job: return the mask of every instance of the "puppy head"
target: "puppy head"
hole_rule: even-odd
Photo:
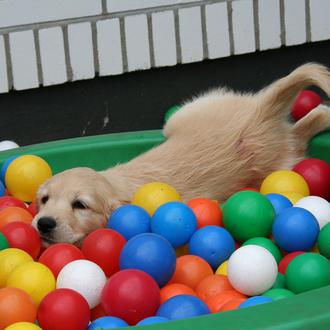
[[[122,204],[116,198],[113,189],[107,180],[100,173],[88,168],[74,168],[55,175],[44,183],[39,189],[37,195],[37,204],[39,212],[35,217],[32,224],[39,232],[45,246],[56,243],[65,242],[80,245],[84,237],[92,231],[105,226],[108,217],[113,210]]]

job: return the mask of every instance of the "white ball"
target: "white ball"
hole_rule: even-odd
[[[102,269],[96,264],[90,261],[86,260],[78,260],[71,262],[64,266],[58,275],[57,279],[56,288],[68,288],[73,290],[81,294],[87,301],[91,309],[95,307],[100,303],[102,290],[106,283],[106,277]]]
[[[228,274],[228,278],[232,286],[238,291],[247,295],[257,295],[266,291],[272,287],[277,277],[278,269],[276,261],[272,254],[265,248],[255,245],[246,245],[236,250],[229,259],[227,272]]]
[[[294,203],[294,207],[298,207],[306,209],[314,215],[318,222],[320,227],[321,228],[329,222],[330,222],[330,203],[325,199],[318,196],[308,196],[301,199],[295,204]]]
[[[0,142],[0,151],[3,151],[11,149],[17,148],[20,146],[13,141],[5,140]]]

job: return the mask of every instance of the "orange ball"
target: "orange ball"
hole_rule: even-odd
[[[230,290],[234,290],[227,277],[228,276],[215,274],[206,277],[198,284],[195,291],[196,291],[198,297],[204,301],[205,301],[211,297],[216,295],[222,292]]]
[[[0,213],[0,230],[6,225],[9,223],[14,222],[22,222],[24,223],[31,224],[33,217],[28,211],[23,209],[24,208],[16,207],[8,207],[6,208],[1,210]]]
[[[91,321],[96,320],[94,319],[100,318],[106,316],[107,316],[107,315],[103,308],[102,304],[97,305],[95,308],[94,307],[91,311]]]
[[[0,329],[3,329],[12,324],[18,322],[29,322],[33,323],[36,321],[37,313],[37,308],[32,299],[27,293],[20,289],[8,287],[0,289]]]
[[[177,283],[171,283],[173,284],[168,284],[161,288],[160,293],[160,302],[161,304],[171,298],[178,295],[182,295],[183,294],[196,296],[196,295],[195,291],[188,286],[183,284]]]
[[[194,290],[200,281],[206,277],[213,274],[213,271],[211,267],[205,260],[200,257],[193,255],[185,255],[178,258],[177,259],[175,272],[172,278],[169,283],[179,283],[184,284],[188,286]]]
[[[242,302],[246,300],[246,298],[241,298],[237,297],[232,299],[231,299],[224,304],[223,304],[219,310],[219,312],[223,312],[231,310],[237,309]]]
[[[191,208],[195,215],[197,219],[197,229],[201,228],[205,226],[211,225],[222,226],[222,211],[218,205],[217,201],[206,198],[195,198],[188,201],[187,205]]]
[[[206,304],[207,304],[211,312],[214,313],[218,312],[222,306],[228,302],[230,300],[234,298],[246,298],[246,296],[239,292],[235,290],[229,290],[220,293],[214,296],[213,296],[206,300]]]

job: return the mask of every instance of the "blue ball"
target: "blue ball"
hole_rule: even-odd
[[[0,177],[1,181],[5,184],[5,175],[8,167],[12,161],[19,157],[19,155],[15,155],[13,156],[12,156],[5,160],[1,168],[0,173]]]
[[[95,320],[88,326],[88,330],[92,330],[109,329],[117,328],[128,327],[129,325],[123,320],[117,317],[111,316],[104,316],[106,317],[102,317]]]
[[[169,319],[170,320],[176,320],[188,318],[208,314],[210,314],[210,311],[207,305],[200,299],[194,296],[190,295],[177,295],[165,301],[159,308],[156,314],[157,316],[161,316]]]
[[[195,215],[192,210],[188,206],[181,202],[168,202],[159,207],[155,212],[152,217],[151,224],[151,231],[164,237],[171,243],[174,248],[177,248],[184,245],[188,243],[191,237],[197,228],[197,220]]]
[[[292,207],[293,204],[292,203],[288,198],[282,195],[274,193],[270,193],[272,194],[267,194],[266,196],[273,206],[275,211],[275,215],[277,215],[285,209]]]
[[[233,238],[229,232],[225,229],[221,227],[215,226],[205,226],[194,233],[190,240],[189,245],[189,253],[193,255],[197,255],[207,261],[214,270],[218,268],[225,260],[229,259],[230,255],[235,251],[235,243]]]
[[[268,297],[262,296],[255,296],[250,298],[249,298],[244,301],[240,304],[238,308],[244,308],[257,305],[266,303],[274,301],[273,300],[273,299]]]
[[[131,238],[139,234],[143,233],[150,232],[150,217],[148,213],[142,208],[138,206],[134,205],[125,205],[120,207],[114,211],[109,219],[107,227],[112,229],[118,232],[124,236],[127,241]]]
[[[152,317],[148,317],[142,320],[136,324],[137,326],[148,325],[157,323],[161,323],[169,321],[170,320],[164,317],[158,316],[150,316]]]
[[[140,234],[130,239],[123,247],[120,257],[120,270],[129,269],[139,269],[149,274],[157,282],[160,287],[164,286],[172,277],[174,273],[176,265],[176,254],[174,249],[170,243],[162,236],[152,233],[143,233],[145,234]]]
[[[312,213],[302,208],[296,207],[292,207],[282,211],[280,214],[276,216],[273,224],[272,231],[273,237],[277,245],[287,252],[302,251],[309,251],[314,245],[317,239],[320,230],[318,222]]]
[[[2,182],[1,180],[0,182],[0,197],[4,196],[5,194],[5,187],[3,183]]]

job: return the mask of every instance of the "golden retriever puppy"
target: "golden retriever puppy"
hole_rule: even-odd
[[[236,93],[226,89],[216,89],[202,95],[183,105],[180,111],[172,116],[164,128],[165,142],[128,162],[101,172],[86,168],[77,168],[68,170],[56,175],[43,184],[37,193],[39,212],[33,221],[34,226],[38,229],[45,244],[60,242],[69,242],[79,245],[85,236],[92,231],[105,225],[111,212],[121,205],[129,202],[138,188],[147,182],[158,181],[165,182],[175,187],[185,201],[195,197],[208,197],[223,202],[233,193],[246,186],[259,186],[263,178],[273,171],[280,169],[289,169],[304,156],[308,142],[315,134],[330,126],[330,110],[323,104],[295,124],[289,121],[290,108],[300,90],[313,84],[323,89],[330,97],[330,72],[323,66],[311,63],[299,67],[290,74],[255,94]]]

